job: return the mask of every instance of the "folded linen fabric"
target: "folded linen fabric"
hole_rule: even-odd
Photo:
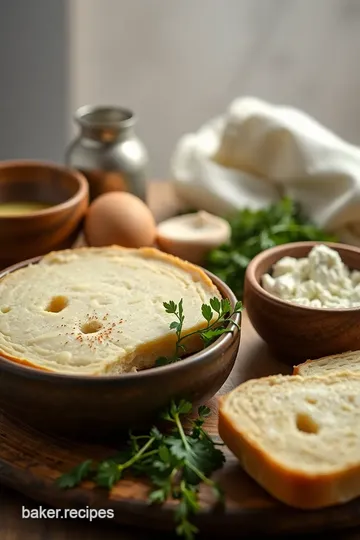
[[[245,207],[256,209],[267,206],[285,195],[299,202],[310,219],[320,227],[337,234],[342,241],[360,246],[360,148],[346,142],[304,113],[293,108],[273,105],[252,97],[243,97],[235,100],[223,116],[211,120],[196,133],[183,136],[176,146],[171,163],[172,178],[176,191],[192,208],[205,210],[221,216]]]

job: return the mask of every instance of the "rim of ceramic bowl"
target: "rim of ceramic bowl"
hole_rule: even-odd
[[[87,181],[84,175],[80,172],[74,169],[59,165],[48,161],[30,160],[7,160],[3,161],[0,161],[0,170],[13,168],[11,169],[32,168],[32,167],[37,168],[50,169],[57,172],[66,174],[76,180],[78,188],[75,194],[63,202],[53,205],[45,209],[34,211],[28,214],[9,214],[0,217],[0,219],[33,219],[37,217],[51,214],[60,210],[65,210],[74,206],[82,201],[84,197],[88,197],[89,190]]]
[[[209,362],[214,354],[221,355],[224,348],[230,345],[231,342],[236,339],[240,330],[235,326],[234,332],[221,335],[214,343],[204,349],[185,358],[177,362],[163,366],[155,367],[134,373],[127,373],[115,375],[93,375],[71,374],[47,371],[24,365],[8,359],[0,355],[0,364],[2,369],[23,375],[33,379],[70,381],[80,381],[95,385],[97,381],[107,382],[122,381],[135,381],[140,379],[150,379],[156,377],[156,374],[165,374],[171,372],[180,372],[187,366],[200,362]],[[228,298],[233,309],[237,301],[235,295],[229,287],[219,278],[207,270],[202,269],[210,278],[224,298]],[[9,274],[17,270],[33,264],[39,263],[44,256],[39,256],[20,262],[5,269],[0,272],[0,280]],[[230,317],[237,325],[241,324],[242,316],[240,312]],[[222,289],[225,294],[222,294],[220,289]]]
[[[351,252],[359,256],[360,260],[360,248],[346,244],[322,241],[304,241],[282,244],[265,250],[254,257],[250,262],[246,270],[247,278],[256,292],[278,305],[283,305],[290,308],[297,309],[309,312],[326,312],[330,313],[353,312],[358,312],[360,307],[338,308],[317,308],[293,303],[290,301],[279,298],[266,291],[255,277],[255,273],[259,264],[267,259],[273,254],[278,253],[279,257],[276,261],[280,260],[284,251],[286,251],[290,248],[314,247],[316,245],[325,245],[337,251],[340,249],[344,251]]]

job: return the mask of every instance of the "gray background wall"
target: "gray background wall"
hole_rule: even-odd
[[[67,3],[62,0],[0,0],[0,159],[27,158],[43,158],[57,160],[62,160],[63,149],[68,137],[69,76],[68,61],[68,23],[66,15]]]
[[[196,129],[210,117],[223,111],[231,100],[240,95],[251,94],[276,102],[283,102],[301,107],[353,142],[360,142],[360,71],[358,67],[358,52],[360,48],[360,0],[75,0],[73,20],[77,29],[72,46],[74,69],[72,98],[74,106],[86,102],[110,101],[124,103],[134,108],[139,116],[138,130],[151,152],[154,176],[166,176],[169,157],[176,141],[182,133]]]
[[[209,118],[222,112],[234,97],[252,94],[274,102],[291,104],[302,108],[352,142],[360,144],[360,71],[358,67],[358,52],[360,48],[360,0],[0,0],[0,158],[19,157],[38,157],[62,160],[64,146],[73,132],[71,113],[76,107],[85,103],[117,103],[132,107],[139,117],[138,132],[148,147],[152,160],[152,176],[166,178],[170,156],[179,135],[196,129]]]

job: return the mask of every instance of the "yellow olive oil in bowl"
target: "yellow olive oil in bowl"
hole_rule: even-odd
[[[54,205],[50,204],[38,202],[22,201],[14,201],[12,202],[0,202],[0,216],[5,216],[23,215],[47,209]]]
[[[88,206],[88,185],[85,177],[78,172],[56,164],[38,161],[0,161],[0,268],[7,267],[20,261],[42,255],[54,250],[70,248],[74,243],[80,231],[82,221]]]

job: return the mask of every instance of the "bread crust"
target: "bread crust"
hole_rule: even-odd
[[[313,510],[348,502],[360,495],[360,456],[358,464],[333,473],[311,474],[289,468],[280,463],[260,447],[248,434],[244,432],[225,410],[224,404],[227,396],[221,396],[219,400],[219,411],[218,430],[221,438],[238,459],[246,472],[272,496],[290,506],[301,509]],[[354,376],[360,380],[360,376]]]
[[[315,359],[310,359],[300,364],[293,367],[293,375],[303,375],[306,370],[306,368],[309,364],[313,364],[319,361],[327,360],[331,361],[332,359],[336,359],[345,358],[350,354],[351,354],[355,351],[346,351],[346,352],[339,354],[332,355]],[[344,371],[344,369],[342,369],[338,371]]]
[[[303,367],[307,365],[313,361],[314,360],[307,360],[299,365],[293,366],[293,375],[301,375],[302,373]]]

